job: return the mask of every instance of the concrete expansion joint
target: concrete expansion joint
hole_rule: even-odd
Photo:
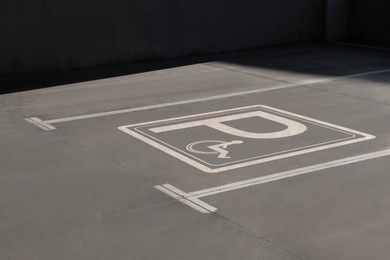
[[[156,189],[175,199],[192,208],[204,214],[208,214],[217,211],[217,208],[214,207],[202,201],[196,197],[192,196],[189,196],[189,194],[184,192],[169,184],[165,184],[163,185],[159,185],[155,186]]]
[[[288,250],[278,246],[273,243],[267,239],[256,233],[251,231],[247,228],[217,213],[217,209],[210,205],[200,200],[195,196],[190,193],[186,193],[180,190],[169,184],[165,184],[163,185],[159,185],[155,186],[155,188],[174,198],[187,205],[205,214],[212,213],[215,217],[220,218],[228,222],[247,233],[253,236],[257,239],[263,241],[272,246],[275,247],[284,252],[295,257],[296,259],[303,260],[303,259],[294,253]]]
[[[252,231],[246,227],[242,225],[241,225],[234,221],[215,212],[213,212],[213,214],[214,216],[222,219],[228,222],[245,232],[253,236],[258,240],[265,242],[270,245],[292,256],[297,259],[302,260],[304,260],[305,259],[299,256],[295,253],[289,250],[284,248],[277,245],[273,242],[264,237],[257,233]]]

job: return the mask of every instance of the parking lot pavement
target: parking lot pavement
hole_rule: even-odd
[[[387,158],[381,158],[368,161],[306,175],[243,189],[236,190],[202,199],[212,205],[218,205],[218,213],[240,225],[244,225],[251,230],[262,235],[272,243],[277,241],[278,244],[304,259],[386,259],[390,253],[388,246],[390,231],[390,212],[388,207],[389,195],[388,188],[390,181],[388,176],[390,165]]]
[[[0,173],[0,254],[2,259],[296,259],[385,259],[390,252],[387,246],[390,239],[389,181],[390,131],[390,56],[388,52],[323,44],[313,44],[282,47],[228,56],[216,61],[157,71],[10,94],[0,96]]]

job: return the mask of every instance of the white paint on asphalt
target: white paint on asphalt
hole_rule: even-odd
[[[319,171],[365,161],[390,155],[390,149],[389,149],[379,151],[341,159],[319,164],[268,175],[237,182],[196,191],[188,193],[182,191],[169,184],[155,186],[155,188],[164,192],[174,198],[190,206],[203,213],[216,212],[216,208],[198,199],[200,198],[235,190],[271,182]],[[192,205],[202,205],[200,210]],[[164,189],[172,192],[172,195],[164,191]],[[197,203],[191,203],[195,200]]]
[[[190,207],[202,213],[209,213],[217,211],[218,210],[214,207],[196,198],[188,198],[186,197],[186,193],[168,184],[164,184],[166,185],[159,185],[155,186],[155,188],[168,195],[172,197]]]
[[[375,136],[351,129],[304,116],[268,106],[262,105],[249,106],[211,112],[148,122],[131,125],[120,126],[118,129],[164,152],[206,173],[217,173],[225,171],[281,159],[337,147],[374,139]],[[286,150],[275,151],[271,153],[266,153],[257,149],[255,154],[239,159],[235,158],[225,163],[217,164],[213,163],[212,158],[196,157],[195,154],[189,154],[186,149],[182,149],[179,144],[172,143],[172,139],[164,140],[162,136],[156,135],[151,135],[151,133],[159,134],[173,131],[182,130],[180,139],[185,138],[184,129],[202,126],[206,126],[222,133],[231,135],[233,137],[240,137],[250,139],[277,139],[300,135],[306,131],[307,127],[302,124],[305,122],[337,132],[338,131],[344,133],[347,137],[341,138],[337,138],[323,142],[319,142],[315,140],[309,145],[305,145],[293,147]],[[268,133],[259,133],[247,132],[224,124],[221,122],[238,120],[253,117],[261,117],[278,123],[287,126],[285,130]],[[197,138],[199,140],[210,140],[205,134],[205,128]],[[251,140],[239,146],[251,145],[255,142]],[[257,143],[260,148],[263,143]],[[278,116],[270,113],[278,113]],[[302,120],[300,123],[295,120]],[[193,133],[188,135],[192,137]],[[210,133],[216,134],[215,131]]]
[[[185,147],[187,150],[193,153],[202,154],[219,154],[218,158],[231,158],[226,155],[230,152],[227,149],[228,146],[236,144],[241,144],[244,142],[241,140],[234,140],[230,142],[218,140],[204,140],[202,141],[198,141],[191,143]],[[199,145],[204,145],[204,144],[208,145],[206,146],[208,150],[207,151],[201,150],[197,150],[199,149],[195,147]]]
[[[49,131],[57,129],[57,128],[42,120],[36,117],[32,117],[30,118],[25,118],[26,121],[37,126],[38,127],[46,131]]]
[[[288,83],[272,87],[250,90],[236,92],[218,95],[211,96],[171,102],[153,105],[131,108],[96,113],[83,115],[60,118],[56,119],[46,120],[41,120],[41,124],[42,123],[49,125],[73,121],[107,116],[148,110],[192,103],[209,101],[252,94],[270,91],[283,89],[295,87],[299,87],[312,84],[330,82],[334,80],[364,76],[377,74],[381,73],[390,72],[390,68],[386,69],[377,70],[366,72],[334,77],[321,78],[315,79],[305,80],[295,83]],[[28,121],[38,126],[38,125],[26,119]],[[57,129],[55,128],[50,130]]]
[[[151,128],[149,130],[155,133],[160,133],[170,131],[172,131],[200,126],[206,126],[227,134],[240,137],[258,139],[270,139],[287,137],[297,135],[302,133],[306,131],[307,127],[300,123],[287,118],[282,117],[263,111],[255,111],[253,112],[249,112],[226,116],[216,117],[208,119],[199,120],[165,126],[161,127]],[[245,131],[223,124],[225,122],[248,118],[252,118],[254,117],[258,117],[270,120],[288,127],[283,130],[274,132],[266,133],[256,133]],[[226,112],[222,110],[217,112]]]

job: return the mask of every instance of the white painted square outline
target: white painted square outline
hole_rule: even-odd
[[[267,162],[299,155],[323,150],[360,142],[376,138],[374,135],[369,134],[333,124],[297,114],[272,107],[265,105],[254,105],[252,106],[248,106],[231,109],[215,111],[187,116],[178,117],[135,124],[122,126],[118,127],[118,129],[152,146],[206,173],[217,173],[225,171],[244,167]],[[216,168],[210,168],[194,160],[179,153],[174,150],[159,143],[136,132],[129,129],[131,127],[133,128],[147,125],[179,120],[194,118],[201,116],[205,116],[215,114],[253,108],[255,108],[258,107],[294,117],[314,123],[359,135],[364,137],[354,139],[310,148],[278,155],[235,164]]]

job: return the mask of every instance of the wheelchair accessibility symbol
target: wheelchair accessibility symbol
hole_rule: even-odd
[[[249,106],[172,118],[129,125],[119,126],[120,130],[184,162],[204,172],[215,173],[268,162],[351,144],[375,138],[375,136],[337,125],[279,109],[264,105]]]
[[[227,149],[228,146],[238,144],[243,144],[243,140],[234,140],[230,142],[221,141],[215,140],[207,140],[203,141],[200,141],[194,142],[188,145],[187,145],[186,149],[191,152],[199,154],[218,154],[218,158],[222,159],[231,158],[230,156],[227,156],[229,152]],[[208,151],[199,150],[198,146],[204,145],[205,143],[208,150]],[[211,145],[206,145],[208,144],[213,144]]]

